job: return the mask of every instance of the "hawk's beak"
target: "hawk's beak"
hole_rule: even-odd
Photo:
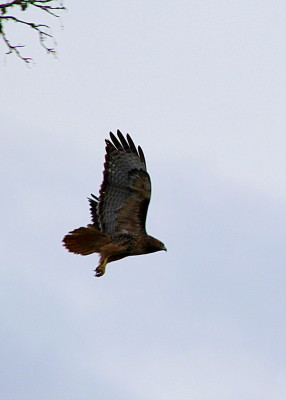
[[[162,249],[162,250],[167,251],[167,249],[164,245]]]

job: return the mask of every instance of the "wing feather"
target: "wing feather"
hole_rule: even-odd
[[[109,142],[111,141],[106,140],[106,142],[108,142],[112,145],[119,150],[123,149],[121,144],[114,134],[111,132],[110,131],[110,136],[113,143]]]
[[[146,169],[146,163],[144,154],[142,149],[139,145],[138,148],[138,150],[140,159],[141,161],[145,166]]]
[[[98,208],[98,204],[99,198],[91,194],[91,197],[93,198],[88,198],[89,203],[90,207],[91,218],[94,226],[98,229],[100,229],[98,218],[98,211],[97,213]]]
[[[117,134],[125,151],[130,152],[131,148],[130,150],[130,147],[122,133],[118,130],[117,129]]]
[[[131,150],[134,154],[138,155],[138,152],[134,143],[132,139],[129,134],[127,134],[127,138],[129,146]]]

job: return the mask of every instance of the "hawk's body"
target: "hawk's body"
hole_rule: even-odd
[[[146,217],[151,194],[151,181],[147,172],[145,159],[141,147],[136,148],[129,134],[126,138],[117,130],[118,139],[110,132],[111,141],[106,140],[106,152],[103,177],[99,198],[92,196],[89,200],[93,224],[76,229],[64,237],[63,241],[65,246],[68,250],[77,254],[87,255],[95,252],[100,254],[100,262],[96,270],[96,276],[101,276],[105,273],[106,263],[118,260],[127,256],[145,254],[161,250],[166,250],[162,242],[146,234],[145,226]]]

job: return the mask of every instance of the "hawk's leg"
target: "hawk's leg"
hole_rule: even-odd
[[[105,272],[108,259],[108,258],[101,257],[100,260],[100,262],[98,266],[94,271],[95,271],[95,275],[96,277],[100,277],[100,276],[104,275]]]

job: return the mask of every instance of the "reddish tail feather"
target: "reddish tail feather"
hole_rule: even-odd
[[[86,227],[81,227],[74,230],[70,232],[63,238],[63,242],[68,251],[72,252],[76,254],[87,255],[94,253],[100,253],[100,248],[109,242],[109,237],[103,233],[96,229],[94,225],[89,225]]]

